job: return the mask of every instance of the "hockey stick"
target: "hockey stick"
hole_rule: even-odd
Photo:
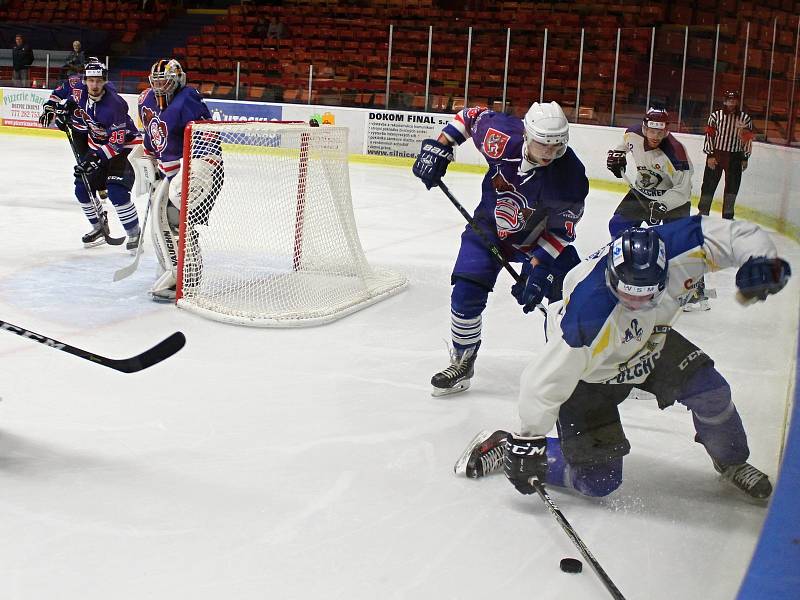
[[[440,181],[438,186],[451,202],[459,211],[479,237],[481,241],[486,248],[494,257],[499,262],[502,267],[506,269],[516,282],[520,282],[522,278],[503,255],[499,248],[491,242],[484,231],[460,203],[452,194],[444,182]],[[536,306],[546,318],[547,312],[544,306],[541,303]]]
[[[559,508],[550,497],[543,485],[537,477],[531,477],[529,481],[543,501],[551,513],[556,519],[562,528],[578,549],[582,556],[587,560],[606,588],[615,600],[625,600],[623,595],[610,578],[569,523]]]
[[[186,340],[183,332],[175,332],[151,348],[133,357],[122,359],[114,359],[95,354],[88,351],[56,340],[12,324],[0,320],[0,328],[26,338],[31,339],[52,348],[66,352],[95,363],[125,373],[133,373],[147,368],[162,361],[176,353],[185,345]]]
[[[640,192],[629,179],[626,172],[622,169],[621,173],[623,178],[639,202],[642,208],[648,213],[652,214],[652,210],[650,205],[652,201]],[[652,218],[648,217],[647,222],[652,226],[659,224],[657,223],[653,223]]]
[[[110,231],[107,220],[107,216],[92,186],[90,186],[86,173],[81,173],[81,177],[102,227],[104,224],[104,238],[107,244],[112,245],[120,245],[125,242],[126,237],[118,238],[111,237],[106,231]],[[80,156],[74,141],[69,125],[67,125],[65,131],[71,148],[76,161],[76,165],[80,165]]]
[[[141,256],[143,253],[143,244],[153,195],[159,187],[151,185],[148,197],[148,201],[145,213],[141,223],[140,236],[135,254],[135,258],[131,264],[116,271],[113,276],[113,281],[116,282],[128,277],[134,273],[138,268]]]

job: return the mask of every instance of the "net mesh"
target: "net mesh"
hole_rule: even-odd
[[[356,228],[350,195],[346,128],[257,122],[193,124],[190,135],[188,189],[182,209],[182,247],[179,275],[178,305],[219,320],[261,326],[300,326],[332,321],[401,290],[407,281],[403,276],[389,271],[373,269],[366,261]]]

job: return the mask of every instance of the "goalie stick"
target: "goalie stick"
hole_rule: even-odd
[[[521,281],[521,277],[503,255],[500,249],[490,241],[483,230],[461,204],[453,195],[445,184],[440,180],[438,186],[451,202],[459,211],[479,237],[482,243],[487,249],[501,265],[513,278],[517,282]],[[540,303],[536,307],[546,318],[547,312],[544,306]]]
[[[107,216],[99,200],[93,187],[91,186],[85,173],[81,173],[81,178],[94,207],[101,224],[105,221],[105,228],[109,231],[108,227]],[[80,156],[76,146],[69,126],[67,125],[65,131],[71,148],[76,161],[76,165],[80,165]],[[112,237],[104,232],[104,238],[107,244],[116,246],[125,242],[125,237],[118,238]]]
[[[92,353],[88,351],[59,341],[1,320],[0,321],[0,328],[20,336],[30,339],[52,348],[63,351],[106,367],[125,373],[133,373],[145,369],[162,361],[176,353],[185,345],[186,338],[182,332],[175,332],[151,348],[133,357],[122,359],[114,359]]]
[[[158,188],[158,186],[151,185],[149,190],[147,206],[142,221],[140,231],[140,235],[133,262],[127,266],[115,271],[113,277],[113,281],[116,282],[126,278],[133,274],[137,270],[143,250],[144,236],[145,238],[147,222],[153,196]]]

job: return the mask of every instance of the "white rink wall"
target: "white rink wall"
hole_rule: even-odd
[[[278,104],[208,99],[208,104],[215,120],[307,120],[312,116],[322,119],[323,123],[349,127],[349,153],[368,157],[380,162],[410,161],[417,153],[421,140],[438,133],[451,117],[446,114],[289,104]],[[755,143],[748,170],[744,174],[736,206],[741,215],[771,226],[795,239],[800,240],[800,176],[800,149]],[[605,168],[607,150],[620,141],[624,128],[575,124],[571,127],[570,144],[585,164],[589,179],[620,184]],[[49,91],[40,89],[0,88],[0,125],[36,127],[41,105],[49,95]],[[703,136],[677,133],[678,139],[684,144],[694,165],[693,194],[699,195],[704,167]],[[484,160],[472,144],[465,144],[457,151],[456,162],[461,165],[484,165]],[[136,95],[123,94],[129,104],[132,117],[136,120]],[[724,185],[721,181],[714,198],[721,200]]]

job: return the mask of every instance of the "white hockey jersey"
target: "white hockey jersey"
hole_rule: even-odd
[[[571,395],[580,380],[589,383],[628,384],[643,383],[654,367],[654,362],[664,345],[667,333],[682,312],[681,307],[687,303],[702,276],[707,272],[729,267],[738,267],[754,256],[776,257],[776,248],[767,234],[752,223],[698,215],[685,219],[681,219],[656,228],[665,244],[668,262],[668,282],[661,301],[652,310],[630,311],[606,287],[606,260],[608,247],[601,249],[567,274],[564,283],[564,300],[548,307],[547,334],[548,338],[542,358],[527,366],[521,377],[519,409],[522,435],[546,435],[554,426],[560,407]]]
[[[665,204],[668,210],[673,210],[690,201],[693,168],[684,146],[670,133],[661,142],[658,147],[652,150],[646,150],[642,125],[627,129],[620,144],[612,149],[632,154],[635,161],[637,172],[634,185],[637,190],[650,199],[659,201]]]

